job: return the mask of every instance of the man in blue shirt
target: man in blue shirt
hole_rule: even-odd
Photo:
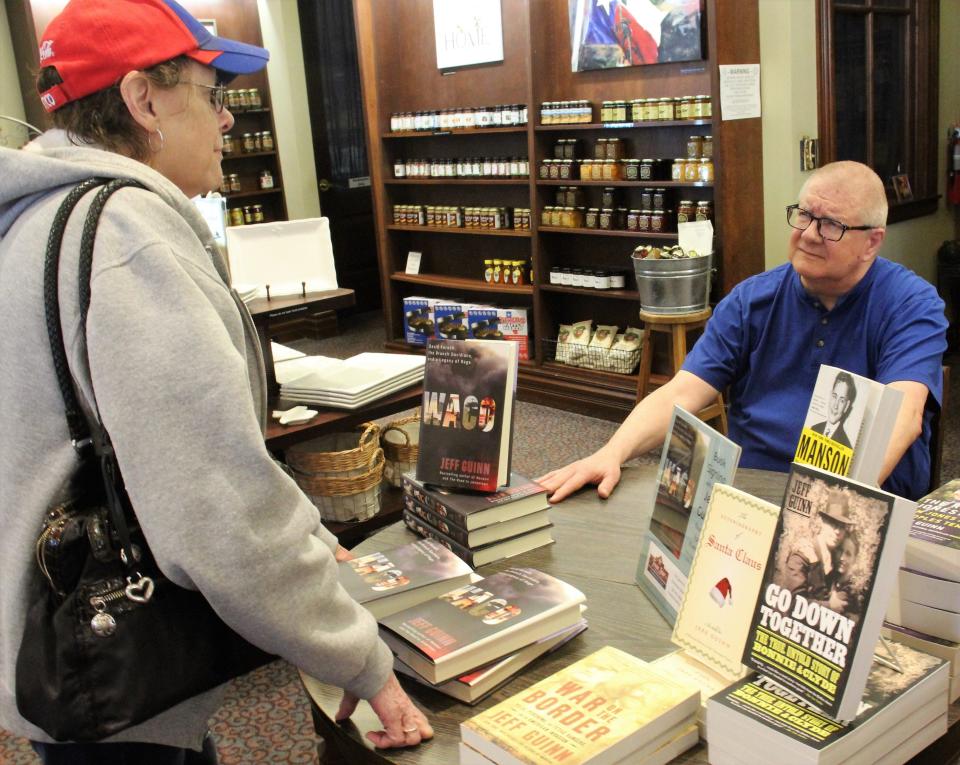
[[[880,475],[884,489],[913,499],[926,493],[929,476],[930,419],[941,403],[942,355],[946,348],[944,306],[933,287],[908,269],[877,256],[885,236],[887,201],[882,181],[868,166],[853,162],[834,162],[812,173],[801,190],[798,204],[788,207],[789,263],[742,281],[717,306],[705,331],[674,378],[641,401],[606,445],[591,455],[539,478],[556,503],[587,483],[597,483],[599,496],[607,498],[619,480],[622,463],[662,444],[675,403],[694,413],[713,402],[720,391],[729,390],[729,437],[742,446],[741,467],[788,471],[820,365],[829,364],[895,387],[905,394]]]

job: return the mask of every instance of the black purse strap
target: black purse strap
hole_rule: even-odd
[[[85,335],[86,320],[91,297],[92,260],[97,227],[105,205],[111,195],[125,187],[145,187],[133,179],[115,179],[108,181],[94,178],[80,184],[69,193],[56,214],[47,245],[44,270],[44,298],[46,322],[56,376],[65,407],[65,414],[72,444],[82,460],[89,459],[89,448],[98,457],[110,522],[118,535],[121,547],[121,559],[127,568],[133,570],[136,560],[126,516],[131,509],[109,435],[95,416],[89,420],[80,407],[70,372],[62,332],[58,294],[59,282],[59,264],[63,237],[69,218],[80,199],[93,188],[101,187],[89,208],[81,235],[78,284],[81,335]]]

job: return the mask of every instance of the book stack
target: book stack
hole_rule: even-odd
[[[460,765],[535,765],[557,761],[573,765],[604,765],[618,763],[645,763],[652,765],[668,762],[697,743],[696,715],[700,691],[653,669],[648,663],[610,646],[605,647],[488,709],[461,724]]]
[[[887,622],[885,622],[881,633],[886,639],[898,642],[920,651],[940,658],[947,662],[949,668],[950,688],[948,699],[950,703],[956,702],[960,697],[960,643],[942,639]]]
[[[918,501],[898,581],[898,597],[894,597],[886,621],[939,640],[960,643],[960,479],[954,479]]]
[[[552,543],[552,528],[548,515],[547,493],[542,487],[519,474],[512,472],[509,484],[496,492],[488,494],[455,492],[423,484],[413,472],[403,475],[403,521],[415,533],[439,542],[475,568]]]
[[[381,636],[394,653],[396,671],[440,692],[473,704],[514,676],[536,658],[560,646],[587,628],[582,616],[585,598],[582,592],[559,579],[531,568],[511,568],[447,592],[433,599],[379,619]]]

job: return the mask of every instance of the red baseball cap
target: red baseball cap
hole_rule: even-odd
[[[215,36],[175,0],[70,0],[61,13],[52,20],[43,34],[39,48],[41,67],[54,66],[63,81],[40,94],[42,104],[48,112],[117,83],[128,72],[147,68],[182,55],[216,69],[221,81],[228,81],[236,75],[257,72],[266,65],[270,55],[264,48]]]

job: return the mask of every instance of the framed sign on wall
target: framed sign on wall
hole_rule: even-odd
[[[433,0],[437,61],[437,66],[440,70],[503,61],[503,41],[500,0]]]

